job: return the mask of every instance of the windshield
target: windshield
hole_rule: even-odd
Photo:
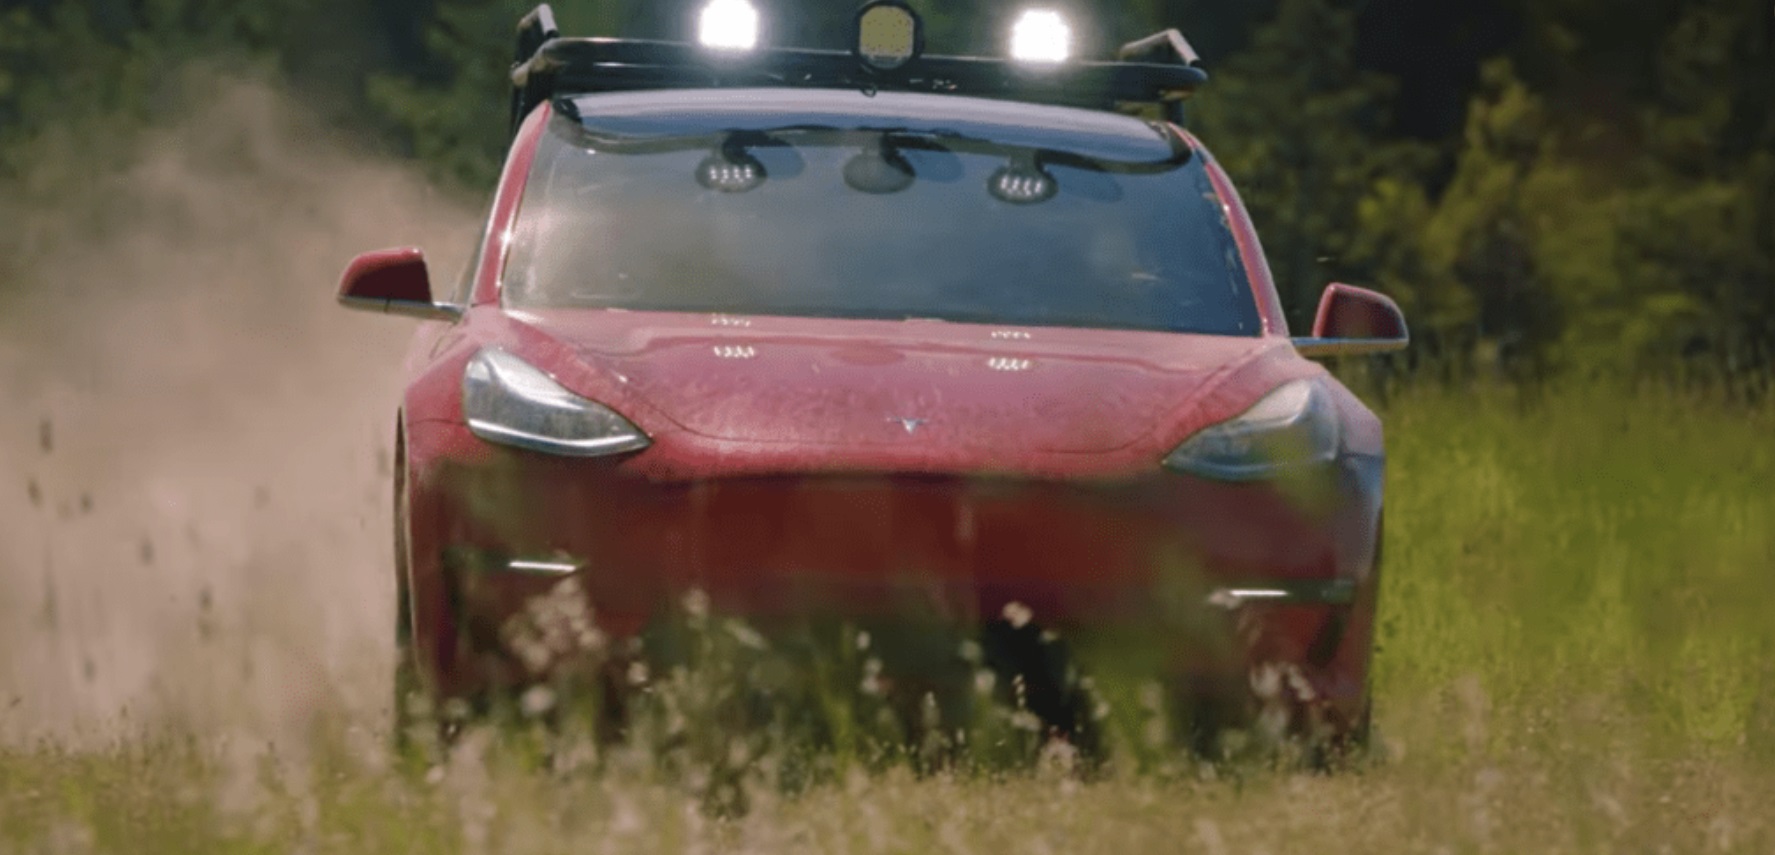
[[[1137,162],[1116,161],[941,131],[805,125],[669,137],[597,134],[572,119],[557,115],[539,146],[516,229],[506,275],[505,301],[514,308],[590,308],[880,319],[937,319],[961,322],[1257,335],[1260,323],[1243,267],[1201,159],[1179,144],[1169,158]]]

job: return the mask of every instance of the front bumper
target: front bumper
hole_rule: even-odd
[[[501,625],[569,577],[588,595],[599,631],[616,639],[637,636],[692,590],[705,594],[712,610],[765,623],[813,614],[874,621],[907,614],[972,626],[1014,610],[1058,631],[1128,628],[1160,637],[1175,670],[1241,674],[1254,660],[1308,662],[1325,675],[1326,693],[1358,694],[1365,678],[1380,497],[1380,460],[1343,458],[1307,490],[1209,481],[1158,469],[1140,478],[1104,481],[882,474],[760,474],[663,483],[632,474],[619,459],[570,460],[488,446],[457,425],[426,423],[409,430],[413,617],[422,654],[445,691],[470,691],[480,681],[463,657],[497,647]]]

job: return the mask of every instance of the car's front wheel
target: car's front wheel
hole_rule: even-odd
[[[396,752],[403,755],[412,748],[422,687],[413,653],[413,633],[409,571],[409,522],[404,441],[397,426],[396,448],[393,467],[392,538],[396,595],[393,619],[394,653],[391,684],[392,735]]]

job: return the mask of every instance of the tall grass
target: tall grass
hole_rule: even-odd
[[[1114,761],[1098,775],[1080,775],[1057,756],[1024,768],[919,772],[917,762],[833,762],[807,786],[780,786],[787,762],[767,738],[730,739],[690,714],[685,744],[733,762],[666,762],[650,751],[595,752],[539,734],[515,737],[473,731],[436,766],[388,756],[373,724],[326,720],[301,745],[244,745],[171,729],[94,751],[44,746],[0,750],[0,852],[233,852],[1080,851],[1767,852],[1775,847],[1775,620],[1775,410],[1659,389],[1625,390],[1574,385],[1529,396],[1511,389],[1405,390],[1386,406],[1391,454],[1383,620],[1376,677],[1380,737],[1375,759],[1333,776],[1268,765],[1208,767]],[[709,810],[708,775],[736,769],[745,811]],[[686,693],[680,711],[713,696]]]
[[[1654,743],[1765,750],[1775,733],[1775,675],[1770,666],[1775,636],[1775,410],[1768,405],[1726,405],[1702,396],[1653,388],[1629,392],[1574,384],[1530,399],[1510,389],[1466,394],[1432,391],[1407,394],[1389,412],[1388,562],[1378,684],[1393,707],[1469,679],[1481,685],[1499,708],[1558,717],[1597,703],[1632,722],[1631,733]],[[1534,719],[1501,715],[1495,735],[1506,740],[1528,738]]]

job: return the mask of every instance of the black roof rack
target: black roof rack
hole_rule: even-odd
[[[511,131],[536,106],[555,97],[585,93],[666,89],[745,87],[789,87],[942,93],[1107,110],[1159,109],[1167,113],[1209,79],[1196,54],[1179,32],[1172,29],[1122,47],[1116,62],[1071,61],[1050,65],[1034,65],[1008,59],[925,55],[890,73],[870,68],[849,51],[764,47],[742,53],[715,52],[695,44],[664,41],[561,37],[549,5],[543,3],[520,21],[512,78]]]

